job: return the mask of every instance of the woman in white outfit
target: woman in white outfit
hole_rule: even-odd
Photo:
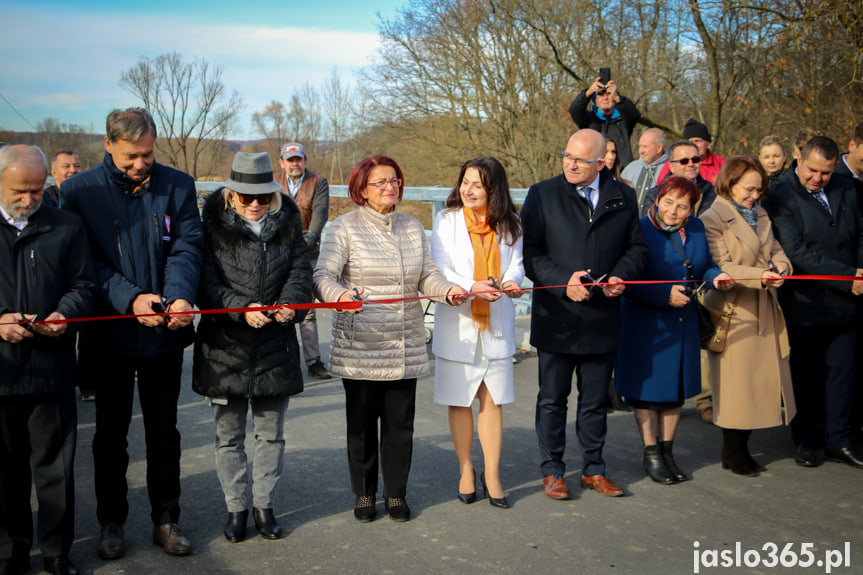
[[[503,427],[501,406],[514,400],[512,357],[515,353],[514,326],[515,311],[511,298],[519,297],[523,291],[520,285],[524,275],[522,252],[522,227],[511,198],[505,170],[495,158],[479,157],[465,163],[443,210],[435,221],[431,245],[432,257],[446,278],[472,293],[471,305],[457,307],[436,305],[433,351],[436,357],[435,402],[448,406],[450,428],[460,467],[458,499],[467,504],[476,501],[476,476],[471,459],[474,424],[471,404],[478,397],[480,406],[477,429],[484,456],[483,487],[493,507],[508,508],[499,477],[499,466]]]

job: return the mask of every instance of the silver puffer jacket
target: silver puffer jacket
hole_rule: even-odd
[[[316,295],[321,301],[334,302],[347,290],[355,287],[364,289],[363,297],[367,300],[361,313],[334,313],[331,373],[337,376],[365,380],[393,380],[420,377],[429,371],[423,319],[423,302],[418,300],[376,305],[373,300],[416,297],[421,292],[444,304],[447,291],[455,285],[445,279],[433,261],[423,227],[417,219],[394,211],[384,215],[367,206],[362,207],[333,221],[326,233],[314,273]]]

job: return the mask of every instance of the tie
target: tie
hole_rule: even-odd
[[[594,193],[594,189],[590,186],[584,186],[578,188],[579,193],[587,200],[591,207],[591,209],[595,209]]]
[[[827,212],[827,213],[833,215],[823,190],[820,190],[816,192],[811,192],[814,197],[816,198],[821,205]]]

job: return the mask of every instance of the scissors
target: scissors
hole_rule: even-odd
[[[594,289],[599,286],[596,285],[604,280],[608,274],[604,274],[597,278],[594,278],[589,272],[585,272],[585,275],[581,276],[582,283],[588,291],[588,299],[592,296]]]

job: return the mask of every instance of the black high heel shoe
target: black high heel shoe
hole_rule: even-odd
[[[272,508],[264,509],[253,507],[253,517],[258,532],[261,537],[270,540],[276,540],[282,537],[282,529],[276,519]]]
[[[476,489],[473,492],[465,494],[458,491],[458,500],[466,504],[471,504],[475,502],[477,498],[476,497]],[[473,470],[473,483],[475,487],[476,481],[475,470]]]
[[[227,521],[224,530],[224,535],[227,540],[233,543],[241,542],[245,539],[248,515],[248,509],[240,512],[229,512]]]
[[[508,502],[505,496],[501,498],[495,498],[491,497],[488,493],[487,487],[485,479],[484,472],[481,472],[481,484],[482,482],[484,496],[488,498],[490,505],[499,508],[506,509],[510,508]]]

